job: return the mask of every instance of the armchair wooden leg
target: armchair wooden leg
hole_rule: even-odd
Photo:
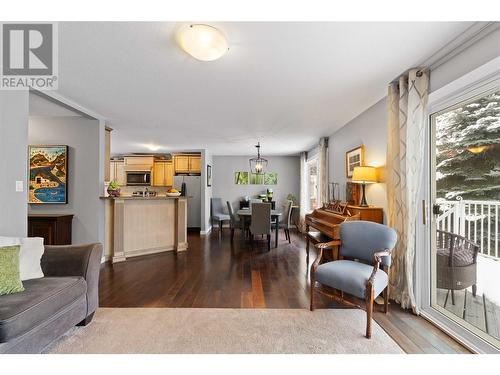
[[[310,311],[314,311],[314,289],[315,281],[313,277],[311,275],[310,286]]]
[[[310,237],[306,236],[306,264],[310,263],[309,262],[310,243],[309,238]]]
[[[388,310],[389,294],[389,284],[384,291],[384,308],[383,312],[387,314]]]
[[[366,333],[366,337],[369,339],[371,338],[372,330],[372,319],[373,305],[374,299],[373,292],[373,288],[371,284],[368,284],[366,288],[366,295],[365,299],[367,316]]]

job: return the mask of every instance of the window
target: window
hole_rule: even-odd
[[[318,208],[318,162],[317,157],[307,162],[307,211],[311,211]]]

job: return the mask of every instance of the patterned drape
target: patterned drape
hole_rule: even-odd
[[[327,202],[328,198],[328,163],[327,165],[328,157],[328,137],[322,137],[319,142],[318,153],[318,207],[320,207]]]
[[[398,242],[393,253],[393,265],[391,269],[391,298],[400,303],[403,308],[412,308],[415,314],[419,312],[415,301],[413,280],[414,280],[417,213],[417,201],[423,172],[426,111],[428,96],[429,75],[427,71],[412,69],[407,75],[400,77],[399,82],[390,84],[388,92],[388,135],[387,158],[387,189],[388,211],[388,225],[394,228],[398,234]]]
[[[307,179],[306,172],[307,152],[302,152],[300,155],[300,195],[299,199],[300,203],[299,204],[299,228],[303,233],[305,230],[305,218],[307,202]]]

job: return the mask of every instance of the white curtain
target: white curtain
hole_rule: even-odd
[[[429,75],[427,71],[412,68],[407,75],[400,77],[399,82],[390,84],[388,92],[388,135],[387,158],[387,189],[388,211],[388,225],[394,228],[398,234],[398,242],[393,253],[393,263],[390,280],[391,288],[391,298],[400,303],[403,308],[412,308],[415,314],[419,312],[415,301],[414,290],[415,247],[417,216],[417,202],[421,180],[423,173],[425,129],[426,123],[426,111],[428,96]]]
[[[307,203],[307,170],[306,166],[307,160],[307,152],[302,152],[300,155],[300,186],[299,209],[299,216],[300,214],[299,223],[299,228],[303,233],[305,230],[305,219]]]
[[[328,157],[328,137],[322,137],[319,142],[318,155],[318,208],[328,201],[328,163],[327,165]]]

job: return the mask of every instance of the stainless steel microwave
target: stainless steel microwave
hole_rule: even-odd
[[[151,172],[149,171],[126,171],[126,185],[129,186],[150,186],[151,184]]]

